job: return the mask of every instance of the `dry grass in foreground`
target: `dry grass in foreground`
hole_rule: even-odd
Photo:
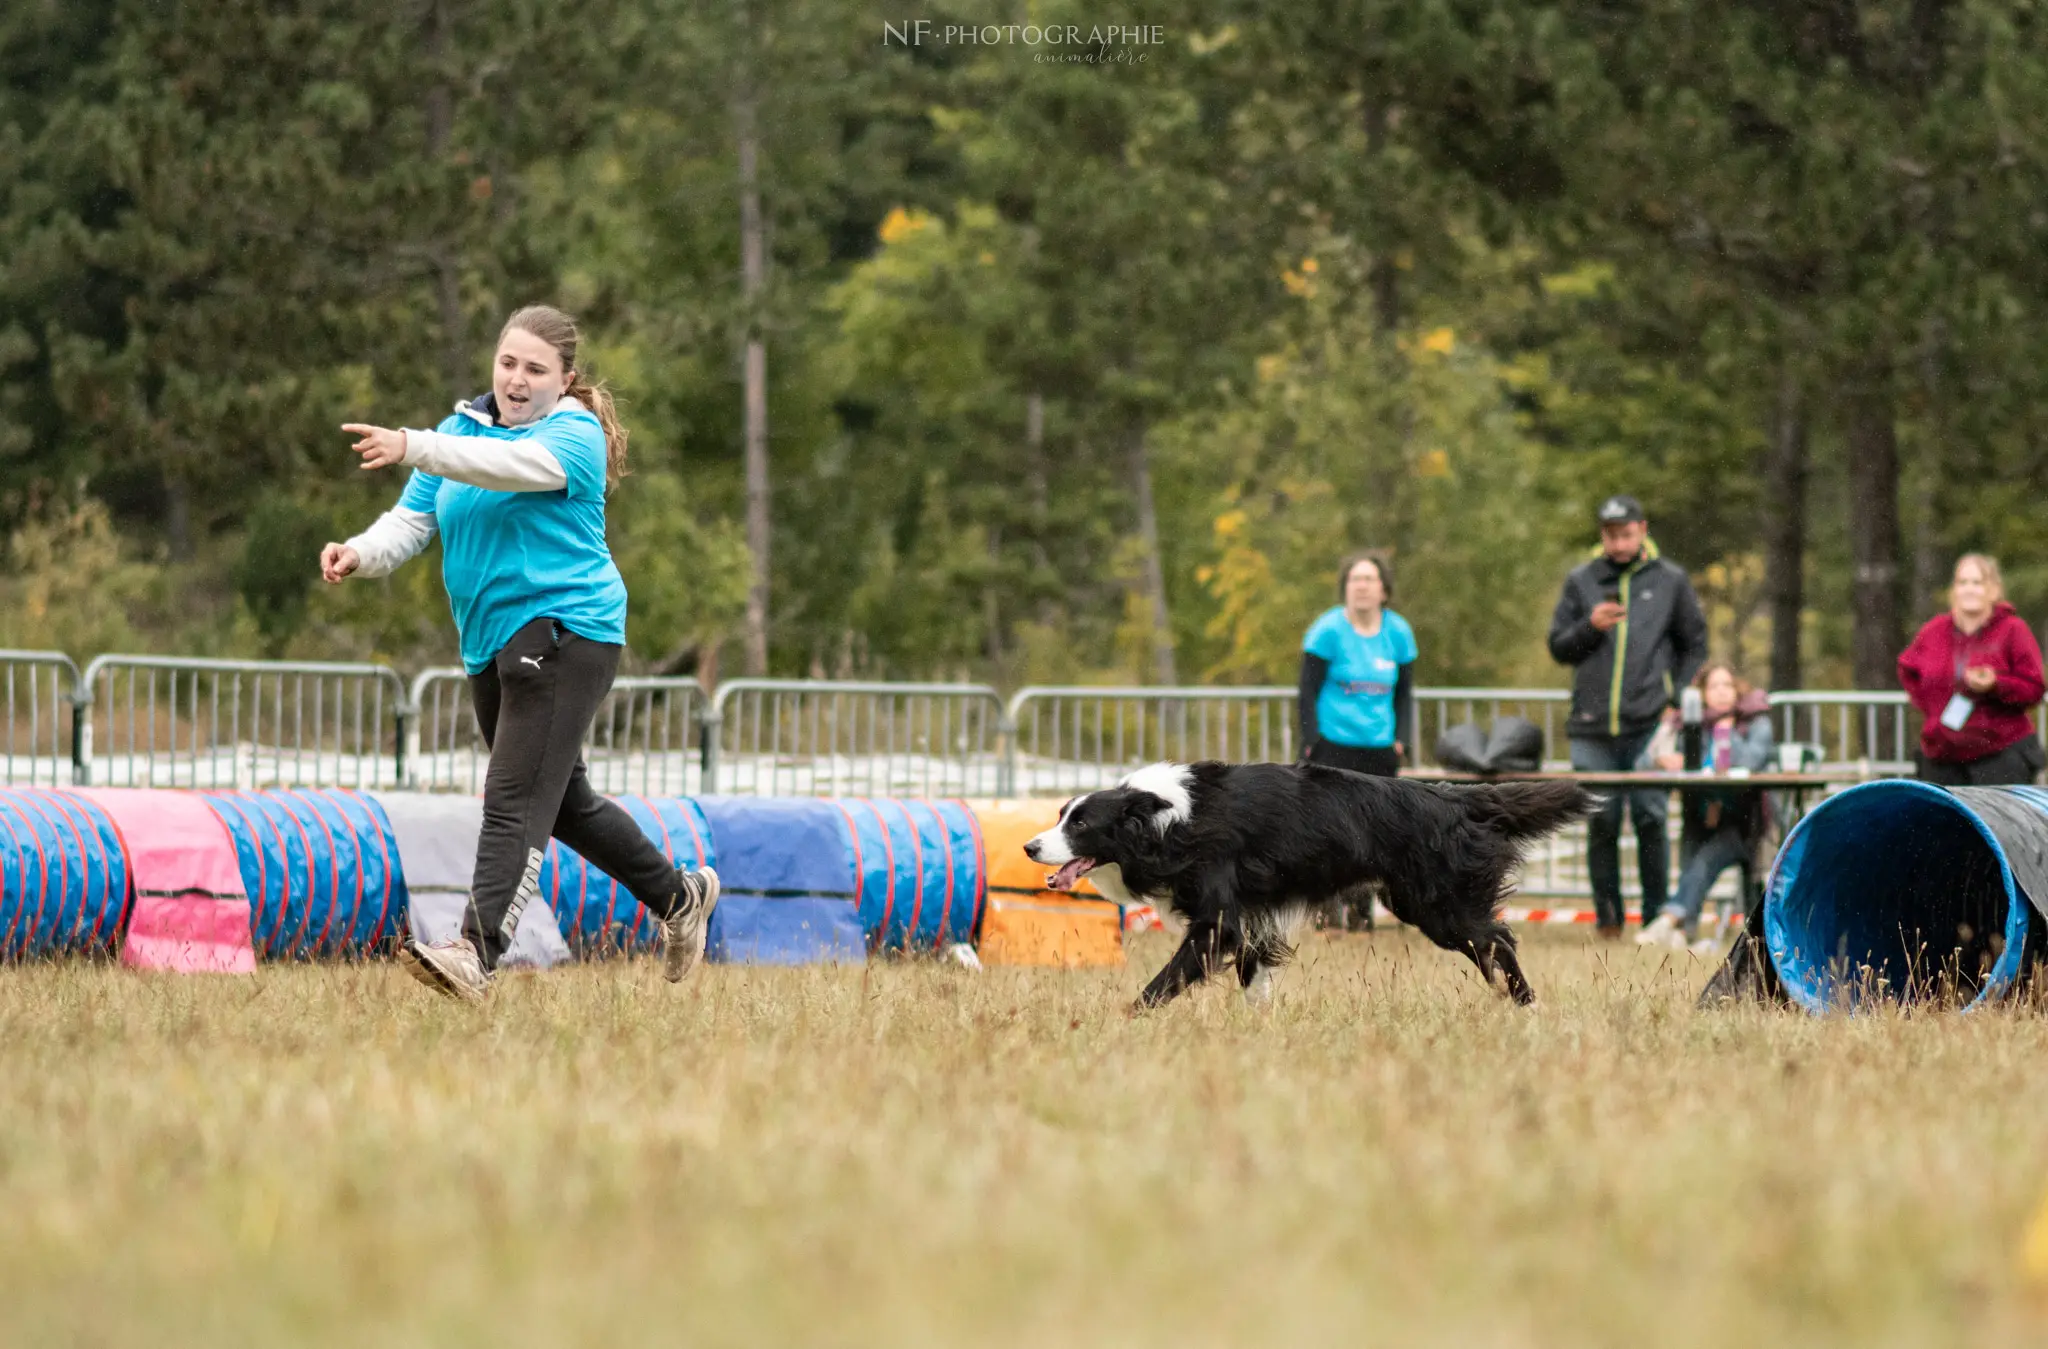
[[[1833,1019],[1752,1010],[1694,1015],[1705,968],[1568,936],[1532,937],[1527,965],[1544,1001],[1522,1013],[1483,991],[1466,965],[1399,934],[1310,941],[1268,1014],[1215,990],[1138,1021],[1122,1008],[1166,948],[1154,937],[1123,972],[711,969],[673,989],[646,963],[506,979],[483,1013],[431,1000],[387,966],[268,969],[253,979],[164,979],[81,965],[0,970],[0,1340],[10,1343],[277,1345],[1457,1343],[1461,1345],[1825,1343],[1918,1345],[2039,1335],[2016,1253],[2047,1176],[2048,1019],[2009,1012]]]

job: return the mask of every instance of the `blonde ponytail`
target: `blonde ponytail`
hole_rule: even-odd
[[[628,473],[627,458],[628,432],[620,420],[611,394],[606,384],[586,381],[576,362],[579,332],[574,319],[562,311],[546,305],[532,305],[516,311],[506,322],[500,334],[517,329],[531,334],[554,348],[570,378],[563,396],[579,400],[597,416],[603,431],[606,448],[606,490],[609,495]]]

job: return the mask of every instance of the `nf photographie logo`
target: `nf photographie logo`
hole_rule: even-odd
[[[882,45],[908,47],[933,45],[1031,48],[1037,61],[1128,64],[1146,61],[1148,53],[1142,49],[1166,43],[1164,25],[1132,25],[940,24],[924,18],[883,23]]]

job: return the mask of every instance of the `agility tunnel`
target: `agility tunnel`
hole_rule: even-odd
[[[654,949],[659,937],[656,921],[629,891],[580,855],[555,840],[549,840],[538,881],[539,895],[548,903],[571,950],[584,957]],[[690,798],[653,798],[627,795],[611,798],[631,815],[646,836],[680,869],[719,865],[719,854],[703,809]]]
[[[110,951],[122,930],[130,889],[126,852],[111,816],[100,805],[66,790],[0,788],[0,959],[12,960]]]
[[[156,969],[246,971],[260,960],[351,959],[387,952],[408,930],[428,940],[458,931],[474,861],[481,804],[475,797],[330,789],[199,792],[126,789],[0,789],[0,960],[112,949]],[[732,962],[862,961],[875,951],[936,952],[967,943],[999,963],[1072,966],[1122,963],[1120,912],[1098,896],[1047,892],[1042,869],[1022,855],[1023,842],[1058,817],[1054,801],[967,802],[923,799],[692,798],[615,798],[677,867],[716,866],[723,889],[707,942],[711,959]],[[551,841],[509,962],[539,966],[657,945],[656,924],[627,891],[575,852]]]
[[[227,830],[249,901],[250,936],[258,958],[266,960],[354,958],[391,949],[402,932],[410,901],[391,824],[379,801],[364,793],[339,789],[211,792],[200,797]]]
[[[1800,820],[1781,846],[1762,904],[1764,946],[1785,997],[1812,1013],[1826,1013],[1874,1001],[1947,1000],[1974,1007],[2012,993],[2042,941],[2041,903],[2048,898],[2048,793],[2033,787],[1946,789],[1902,778],[1862,784],[1827,798]]]
[[[707,797],[697,799],[720,859],[721,896],[707,933],[707,959],[724,963],[788,964],[865,961],[868,946],[858,909],[860,862],[855,851],[853,826],[846,812],[835,802],[815,799]]]
[[[1047,868],[1024,855],[1023,844],[1058,821],[1061,803],[1051,799],[974,801],[968,804],[980,827],[984,848],[987,898],[980,929],[978,951],[983,963],[1061,967],[1120,966],[1125,962],[1120,906],[1102,898],[1085,879],[1074,892],[1055,892],[1043,887]]]
[[[981,829],[973,813],[962,802],[899,798],[855,799],[833,802],[849,822],[857,878],[857,912],[871,950],[932,951],[974,942],[985,896]]]

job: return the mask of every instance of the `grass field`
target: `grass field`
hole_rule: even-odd
[[[1260,1014],[1218,989],[1136,1021],[1123,1008],[1166,945],[1142,938],[1125,972],[708,969],[673,989],[645,962],[506,979],[483,1012],[431,1000],[389,966],[270,968],[252,979],[146,978],[102,966],[0,970],[0,1340],[8,1344],[923,1344],[1454,1343],[1462,1345],[2021,1342],[2048,1334],[2018,1254],[2048,1175],[2048,1021],[2029,1013],[1881,1015],[1819,1021],[1780,1011],[1692,1012],[1706,968],[1563,934],[1531,934],[1527,963],[1543,1002],[1522,1013],[1482,990],[1468,966],[1402,935],[1310,938],[1274,1009]]]

